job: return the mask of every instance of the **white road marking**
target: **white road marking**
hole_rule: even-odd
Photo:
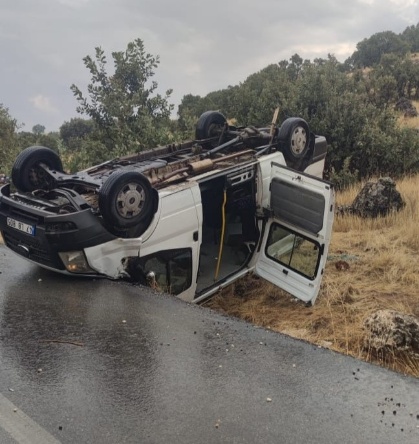
[[[58,440],[44,429],[18,408],[0,393],[0,426],[15,440],[20,444],[61,444]]]

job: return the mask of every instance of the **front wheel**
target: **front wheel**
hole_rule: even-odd
[[[52,186],[53,180],[49,174],[45,170],[45,166],[54,171],[63,171],[62,161],[56,152],[49,148],[40,146],[31,146],[19,153],[12,168],[12,181],[17,189],[24,192],[33,191],[37,189],[47,189]]]
[[[294,162],[305,157],[309,150],[310,135],[308,123],[302,118],[293,117],[285,120],[280,127],[278,135],[278,139],[281,144],[283,153],[286,160]]]
[[[110,175],[99,190],[99,208],[102,216],[107,226],[117,230],[126,230],[137,226],[142,225],[146,222],[151,222],[152,215],[154,214],[157,193],[153,189],[147,178],[139,172],[119,170]]]

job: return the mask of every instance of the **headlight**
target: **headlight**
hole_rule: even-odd
[[[83,251],[72,251],[68,252],[64,252],[58,253],[65,266],[67,270],[72,273],[95,273],[95,271],[90,268],[87,261]]]

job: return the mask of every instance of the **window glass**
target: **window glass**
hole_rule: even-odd
[[[192,282],[192,253],[191,249],[177,249],[173,250],[165,250],[140,258],[140,265],[146,277],[150,273],[154,273],[154,278],[152,284],[162,291],[172,294],[177,295],[189,288]]]
[[[315,278],[320,256],[320,251],[319,244],[309,239],[302,237],[295,233],[285,228],[274,223],[271,226],[265,251],[266,255],[275,261],[311,279]]]

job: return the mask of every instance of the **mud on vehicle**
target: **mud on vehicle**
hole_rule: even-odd
[[[321,179],[327,147],[326,139],[311,132],[306,121],[297,117],[288,118],[279,126],[274,123],[263,128],[231,126],[220,112],[207,111],[197,121],[195,140],[165,146],[115,159],[73,174],[65,173],[59,155],[48,148],[37,146],[27,148],[17,156],[11,174],[12,183],[0,187],[0,229],[6,245],[19,255],[45,268],[67,274],[131,279],[176,295],[187,301],[201,301],[246,273],[254,272],[304,301],[313,303],[317,295],[326,260],[333,218],[333,186]]]

